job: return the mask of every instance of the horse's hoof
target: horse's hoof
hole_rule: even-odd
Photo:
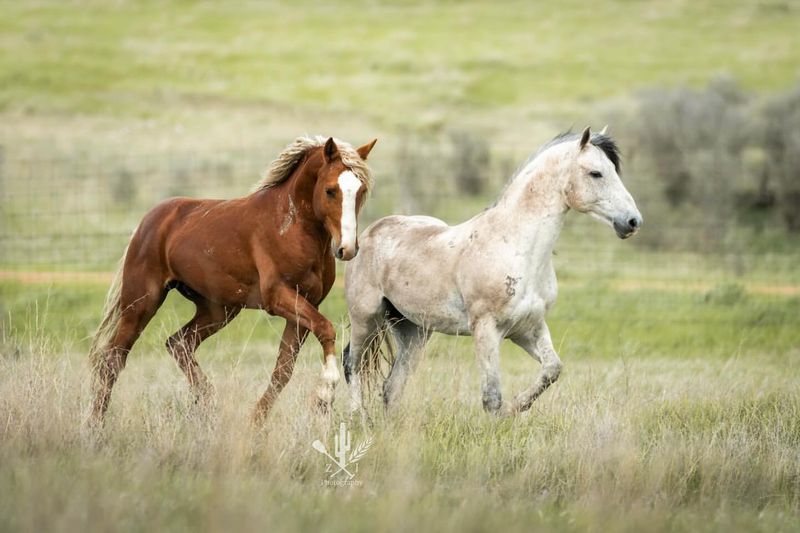
[[[335,384],[327,380],[321,380],[317,385],[314,392],[314,396],[319,402],[323,402],[328,404],[332,404],[334,399],[335,391]]]

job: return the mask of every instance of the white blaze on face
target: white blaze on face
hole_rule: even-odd
[[[338,177],[339,186],[342,193],[342,212],[340,224],[341,240],[340,246],[346,250],[354,254],[357,232],[357,223],[356,202],[357,194],[362,185],[362,183],[355,175],[352,171],[347,170]]]

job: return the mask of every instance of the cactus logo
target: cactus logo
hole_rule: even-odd
[[[351,451],[351,435],[343,421],[339,426],[339,432],[334,438],[334,455],[330,454],[324,443],[316,439],[312,444],[313,449],[328,458],[329,462],[326,467],[326,473],[330,474],[322,484],[328,486],[359,486],[363,483],[355,478],[359,462],[373,443],[371,436],[361,442]]]

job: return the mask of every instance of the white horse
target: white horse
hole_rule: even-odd
[[[387,409],[396,402],[432,331],[473,336],[481,378],[483,409],[503,416],[525,411],[561,373],[562,363],[554,349],[545,316],[557,297],[557,283],[551,257],[567,212],[571,209],[589,214],[611,225],[621,239],[629,238],[642,226],[642,216],[619,176],[619,154],[614,141],[603,132],[592,134],[587,126],[582,135],[563,133],[544,146],[518,170],[494,206],[455,227],[428,216],[388,216],[373,223],[360,237],[360,254],[346,265],[345,289],[352,330],[351,340],[344,356],[345,377],[350,385],[352,410],[361,410],[361,385],[362,355],[366,365],[380,350],[384,330],[391,331],[396,343],[396,357],[382,391]],[[500,387],[499,350],[503,338],[510,339],[541,363],[541,371],[530,387],[510,402],[503,403]]]

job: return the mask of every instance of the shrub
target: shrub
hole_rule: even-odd
[[[637,107],[630,129],[629,151],[638,155],[640,164],[660,185],[662,206],[650,206],[649,210],[679,217],[681,223],[691,228],[698,247],[718,246],[734,235],[729,231],[738,220],[761,231],[768,223],[775,227],[782,226],[790,232],[800,232],[800,84],[786,92],[765,100],[744,92],[730,78],[718,78],[703,89],[679,89],[656,88],[639,94]]]
[[[639,112],[635,130],[638,149],[649,161],[656,178],[662,183],[664,197],[672,207],[686,205],[703,210],[708,223],[723,229],[732,212],[736,178],[742,174],[742,151],[747,143],[751,128],[746,111],[747,97],[729,78],[714,80],[705,90],[679,89],[654,89],[641,94],[639,101]]]
[[[772,193],[787,230],[800,233],[800,82],[794,89],[769,100],[763,110],[763,128],[761,141],[765,155],[761,178],[763,182],[762,187],[767,193]]]
[[[459,193],[477,197],[483,193],[489,180],[490,160],[490,150],[488,142],[482,137],[466,131],[455,131],[450,134],[450,139],[452,146],[452,167],[454,171],[455,184]]]

